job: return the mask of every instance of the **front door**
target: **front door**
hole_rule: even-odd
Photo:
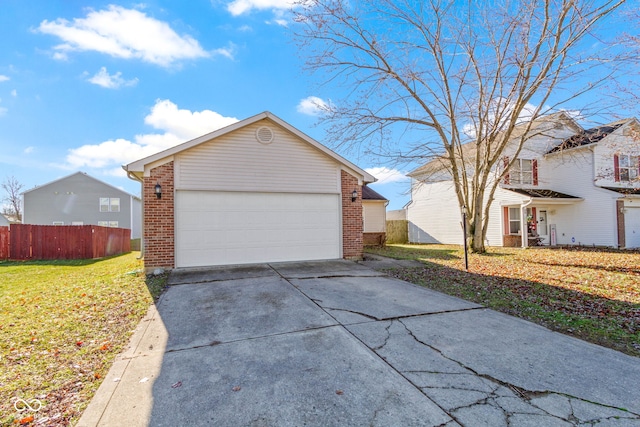
[[[539,236],[542,240],[542,244],[548,245],[549,241],[547,217],[547,210],[541,210],[538,212],[537,223],[537,231]]]

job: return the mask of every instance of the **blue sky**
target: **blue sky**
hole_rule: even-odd
[[[315,126],[318,117],[312,101],[327,102],[340,94],[316,92],[318,85],[302,69],[302,62],[290,35],[291,22],[287,12],[288,0],[192,0],[188,2],[153,0],[142,3],[88,2],[64,0],[38,1],[2,0],[0,17],[0,144],[0,179],[15,176],[28,189],[76,172],[82,171],[134,194],[140,194],[139,184],[126,178],[120,166],[150,154],[267,110],[323,143],[323,128]],[[391,200],[388,209],[400,209],[408,200],[408,181],[398,170],[386,168],[373,160],[345,155],[348,159],[366,169],[381,181],[370,186]]]

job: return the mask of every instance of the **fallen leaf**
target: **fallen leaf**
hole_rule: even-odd
[[[182,386],[182,382],[180,381],[179,381],[175,383],[170,387],[173,388],[177,388]]]
[[[336,394],[339,395],[343,395],[344,393],[344,391],[342,390],[336,390]]]
[[[232,391],[236,392],[241,390],[241,387],[239,386],[234,386],[232,389]]]
[[[149,378],[145,377],[143,378],[138,382],[140,383],[144,383],[149,381]]]

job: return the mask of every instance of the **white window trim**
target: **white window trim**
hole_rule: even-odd
[[[120,197],[99,197],[99,212],[120,212],[121,210]],[[106,207],[106,210],[103,210],[103,206]],[[117,210],[113,208],[117,205]],[[117,200],[117,204],[113,202]],[[107,203],[103,203],[104,200]]]
[[[518,207],[509,207],[508,209],[509,235],[521,235],[521,221],[520,217],[521,213],[521,209]],[[512,226],[511,228],[512,223],[516,223],[517,221],[519,232],[515,233],[511,231]],[[518,212],[518,216],[516,220],[516,218],[512,218],[512,210],[516,210]]]
[[[518,158],[511,168],[509,172],[509,176],[510,184],[517,185],[533,185],[534,180],[533,177],[533,159],[524,159]],[[523,162],[528,162],[529,168],[528,170],[524,170],[523,166]],[[525,174],[528,174],[528,179],[525,183]]]
[[[640,160],[640,156],[636,156],[625,154],[621,154],[618,156],[619,160],[618,170],[620,182],[632,182],[638,180],[640,177],[638,174],[638,169]],[[626,166],[623,166],[623,159],[626,159]]]

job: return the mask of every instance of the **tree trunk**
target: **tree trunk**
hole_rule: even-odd
[[[485,230],[483,226],[482,209],[482,202],[476,203],[473,217],[471,220],[470,230],[471,230],[469,238],[470,242],[469,241],[470,248],[473,253],[485,253],[486,249],[484,244],[485,238],[484,234]]]

